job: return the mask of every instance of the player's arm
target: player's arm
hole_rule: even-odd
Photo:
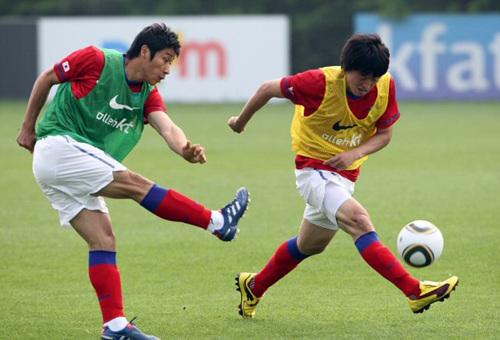
[[[198,144],[192,144],[185,135],[182,129],[175,124],[165,112],[161,111],[155,111],[150,113],[147,117],[149,123],[164,139],[172,150],[191,163],[202,163],[206,162],[205,148]]]
[[[328,160],[323,163],[325,165],[329,165],[336,169],[340,171],[347,169],[352,163],[361,158],[367,155],[372,154],[382,149],[389,144],[392,136],[392,126],[385,129],[378,129],[377,132],[364,143],[358,147],[338,154],[332,158]]]
[[[18,144],[32,152],[37,139],[35,126],[38,117],[43,107],[47,100],[51,87],[56,84],[60,83],[60,82],[52,66],[51,68],[45,71],[38,76],[35,82],[28,102],[27,111],[20,130],[17,140]]]
[[[274,80],[268,81],[262,84],[249,100],[247,102],[240,113],[238,117],[231,117],[228,122],[229,127],[235,132],[240,133],[244,131],[247,124],[254,114],[264,106],[272,98],[284,98],[280,85],[280,79],[276,79]]]
[[[358,147],[348,151],[338,154],[334,157],[324,162],[325,165],[329,165],[340,171],[344,170],[357,160],[367,155],[372,154],[382,149],[389,144],[392,136],[392,127],[400,117],[399,107],[397,103],[395,86],[393,78],[391,78],[389,93],[389,101],[385,113],[379,119],[376,124],[377,132],[364,143]]]

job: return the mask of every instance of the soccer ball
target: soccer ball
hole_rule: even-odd
[[[422,220],[417,220],[407,224],[401,231],[398,236],[397,243],[398,252],[404,261],[411,266],[420,268],[428,266],[439,259],[443,251],[444,245],[444,240],[441,232],[435,225],[428,221]]]

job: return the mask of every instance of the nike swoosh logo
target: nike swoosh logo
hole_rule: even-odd
[[[358,126],[356,125],[346,126],[342,126],[340,125],[340,121],[339,121],[335,123],[332,128],[336,131],[337,131],[353,128]]]
[[[253,294],[249,289],[248,286],[249,282],[249,278],[247,278],[244,282],[244,286],[245,292],[248,298],[248,300],[252,300],[252,301],[256,300],[254,295]],[[249,307],[250,306],[253,306],[257,304],[258,303],[253,303],[253,304],[248,302]]]
[[[429,297],[433,295],[436,295],[437,298],[441,298],[439,297],[444,296],[448,289],[450,285],[448,284],[446,284],[421,296],[417,297],[416,297],[412,295],[409,299],[413,300],[421,299]]]
[[[122,104],[117,103],[116,100],[118,96],[117,94],[116,96],[111,99],[109,103],[110,107],[114,109],[125,109],[131,111],[135,110],[133,109],[138,109],[138,107],[132,107]]]

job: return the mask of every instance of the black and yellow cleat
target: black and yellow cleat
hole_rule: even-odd
[[[255,273],[239,273],[236,278],[237,291],[239,291],[241,295],[241,300],[239,306],[239,314],[244,318],[255,318],[255,310],[261,298],[257,298],[252,292],[249,286],[250,282],[256,275]]]
[[[421,281],[420,286],[421,292],[419,296],[412,295],[406,298],[413,313],[422,313],[429,308],[431,304],[438,301],[442,302],[449,297],[452,291],[455,290],[459,282],[458,277],[454,276],[443,282]]]

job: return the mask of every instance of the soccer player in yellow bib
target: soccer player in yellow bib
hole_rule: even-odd
[[[282,243],[270,260],[259,273],[239,273],[235,280],[241,295],[239,311],[244,318],[254,318],[257,305],[267,289],[294,269],[297,265],[308,257],[323,252],[335,235],[339,228],[350,235],[362,257],[372,268],[402,291],[414,313],[421,313],[436,301],[444,301],[457,286],[458,278],[454,276],[443,282],[420,281],[412,277],[390,250],[381,243],[367,211],[353,196],[355,182],[358,177],[361,164],[372,154],[386,147],[391,139],[393,126],[400,116],[396,98],[394,80],[388,72],[390,53],[377,34],[355,34],[347,41],[341,53],[340,66],[326,67],[312,70],[263,83],[248,101],[238,116],[229,118],[228,124],[233,131],[240,133],[244,131],[252,116],[272,98],[287,98],[295,104],[295,113],[291,128],[292,148],[296,155],[296,177],[297,187],[306,204],[303,220],[298,235]]]

